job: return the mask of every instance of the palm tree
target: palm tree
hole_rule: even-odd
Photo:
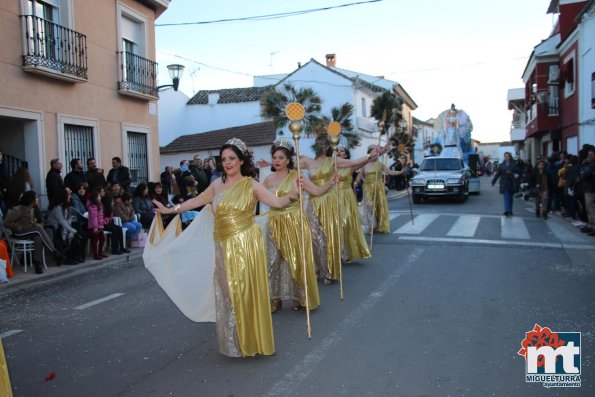
[[[303,105],[305,109],[304,126],[304,131],[307,137],[319,127],[321,120],[318,116],[322,102],[320,98],[312,88],[301,88],[297,90],[289,83],[283,84],[283,92],[274,89],[269,91],[260,101],[261,109],[261,116],[266,120],[274,120],[276,129],[279,129],[279,134],[283,134],[282,129],[288,125],[289,121],[285,113],[285,107],[290,103],[297,102]]]
[[[333,107],[331,110],[331,114],[322,116],[320,128],[316,132],[317,134],[326,132],[326,128],[330,122],[338,122],[341,126],[341,134],[347,139],[347,148],[351,149],[359,145],[361,139],[356,132],[352,132],[354,127],[351,121],[351,118],[353,114],[353,105],[347,102],[339,107]]]
[[[395,95],[389,91],[385,91],[383,94],[375,99],[371,107],[371,114],[378,122],[382,121],[383,115],[386,114],[384,133],[386,133],[391,126],[395,126],[395,132],[390,136],[389,140],[393,147],[389,153],[390,157],[398,158],[402,154],[399,147],[402,143],[407,151],[411,152],[414,144],[412,138],[407,132],[407,128],[401,124],[403,123],[403,117],[402,113],[403,99]]]

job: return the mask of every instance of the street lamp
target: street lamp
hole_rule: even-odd
[[[172,84],[162,85],[157,87],[157,91],[161,90],[161,89],[169,87],[173,87],[174,91],[177,91],[179,86],[179,82],[182,76],[185,66],[178,64],[171,64],[167,66],[168,72],[172,80]]]

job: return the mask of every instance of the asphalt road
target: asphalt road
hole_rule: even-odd
[[[273,316],[277,355],[247,359],[230,359],[218,354],[214,324],[193,324],[174,307],[139,260],[111,265],[4,295],[0,301],[0,333],[6,354],[15,396],[407,396],[594,396],[595,239],[582,235],[565,220],[556,215],[546,222],[535,218],[529,203],[516,199],[513,218],[502,218],[501,195],[482,177],[482,193],[461,204],[450,202],[431,202],[413,206],[413,225],[406,197],[390,201],[391,234],[374,236],[373,259],[344,265],[344,300],[339,300],[339,285],[320,286],[321,307],[311,313],[312,337],[307,339],[305,314],[285,309]],[[545,388],[539,383],[525,383],[525,360],[517,354],[525,335],[536,323],[555,332],[581,332],[581,388]]]

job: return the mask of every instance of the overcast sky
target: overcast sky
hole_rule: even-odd
[[[179,88],[190,97],[197,90],[252,86],[254,75],[289,73],[312,58],[324,64],[326,53],[337,53],[337,67],[372,75],[378,75],[400,83],[418,105],[413,115],[422,120],[435,117],[452,103],[469,114],[474,125],[473,137],[483,142],[508,141],[512,114],[507,108],[507,89],[523,86],[521,75],[534,46],[550,35],[554,21],[553,16],[546,13],[550,0],[455,0],[447,1],[425,0],[383,0],[375,2],[333,9],[284,18],[250,21],[156,27],[157,60],[159,64],[160,85],[170,83],[165,66],[172,63],[180,63],[187,66]],[[157,20],[157,24],[207,21],[265,15],[337,6],[356,2],[356,0],[308,0],[294,1],[260,0],[255,1],[235,0],[204,1],[200,0],[173,0],[165,13]]]

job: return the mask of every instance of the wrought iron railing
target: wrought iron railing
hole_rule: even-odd
[[[118,83],[118,89],[121,90],[131,91],[155,97],[158,97],[157,84],[157,63],[150,60],[127,51],[117,52],[120,69],[120,79]]]
[[[28,162],[8,154],[3,153],[3,159],[2,159],[8,172],[10,179],[13,176],[18,168],[23,167],[28,168]]]
[[[75,76],[82,79],[88,79],[86,36],[82,34],[47,20],[31,15],[23,15],[22,18],[25,29],[25,53],[23,56],[23,66],[29,66],[44,67],[59,72]]]

